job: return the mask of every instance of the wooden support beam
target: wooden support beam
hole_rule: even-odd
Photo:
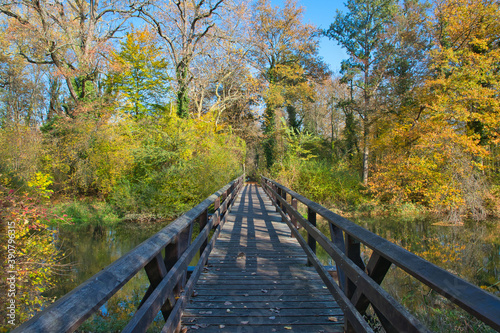
[[[208,210],[206,210],[199,216],[198,221],[200,233],[207,224],[208,222]],[[201,246],[199,251],[200,255],[201,257],[201,255],[205,249],[208,243],[208,240],[205,240]]]
[[[290,214],[290,218],[293,225],[294,225],[295,229],[299,229],[298,228],[297,220],[294,214]],[[297,211],[298,205],[298,203],[296,199],[292,197],[291,198],[291,205],[294,210]]]
[[[342,230],[336,226],[331,223],[328,223],[332,242],[339,248],[341,249],[345,249],[344,235]],[[346,280],[344,271],[340,268],[340,266],[336,263],[337,274],[338,276],[339,284],[342,289],[345,293],[346,287]]]
[[[314,237],[308,231],[308,236],[307,241],[308,245],[313,253],[316,254],[316,241]],[[307,217],[308,215],[308,220],[311,225],[316,226],[316,212],[309,207],[308,206]],[[313,264],[308,258],[308,266],[312,266]]]
[[[150,284],[145,294],[138,307],[139,309],[147,299],[165,276],[167,275],[167,270],[162,256],[160,252],[156,257],[155,257],[145,266],[145,270],[149,280]],[[162,308],[162,314],[165,320],[167,320],[169,314],[168,310],[174,306],[173,302],[170,302],[166,308],[164,312]]]

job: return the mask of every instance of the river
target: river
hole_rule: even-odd
[[[354,222],[379,235],[407,249],[477,285],[500,297],[500,223],[496,221],[477,223],[470,221],[460,226],[444,226],[436,225],[437,219],[430,217],[405,218],[399,217],[378,217],[374,218],[355,218]],[[72,263],[72,269],[64,276],[60,277],[56,287],[46,295],[53,297],[62,296],[129,251],[168,224],[168,220],[161,223],[147,225],[139,224],[129,224],[113,228],[93,228],[77,231],[59,230],[59,245],[66,255],[66,262]],[[405,305],[418,317],[425,320],[429,328],[445,331],[450,328],[455,329],[460,325],[470,326],[479,331],[489,331],[485,327],[471,321],[470,317],[455,309],[443,298],[432,292],[417,281],[400,270],[392,268],[382,285],[391,294]],[[100,321],[96,324],[104,331],[114,329],[104,325],[102,320],[107,316],[117,323],[122,320],[115,317],[122,312],[131,313],[140,300],[147,285],[147,278],[143,271],[126,285],[126,289],[111,300],[101,311]],[[318,255],[325,265],[333,264],[325,252],[319,248]],[[318,219],[318,226],[323,232],[327,231],[326,223]],[[371,250],[362,248],[364,259],[368,259]],[[120,311],[127,307],[131,311]],[[124,315],[123,322],[128,318]],[[452,316],[450,320],[444,319]]]

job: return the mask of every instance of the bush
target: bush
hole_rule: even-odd
[[[229,131],[215,126],[215,121],[208,115],[200,119],[192,120],[180,119],[174,114],[156,122],[145,119],[138,124],[142,139],[137,148],[132,151],[133,160],[131,168],[120,180],[111,193],[110,200],[121,214],[130,213],[151,213],[166,217],[176,216],[188,210],[221,187],[241,174],[246,149],[244,142]]]

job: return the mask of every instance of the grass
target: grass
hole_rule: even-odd
[[[64,218],[65,223],[61,224],[59,219],[49,221],[48,223],[52,225],[69,226],[75,227],[76,229],[91,226],[110,226],[115,225],[121,221],[122,219],[112,206],[104,201],[100,201],[89,199],[82,200],[75,200],[68,202],[59,203],[54,206],[53,211],[58,215]]]

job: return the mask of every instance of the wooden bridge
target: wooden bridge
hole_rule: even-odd
[[[370,305],[386,332],[429,332],[427,328],[386,292],[380,285],[391,265],[402,269],[496,330],[500,330],[500,299],[353,223],[281,185],[262,176],[262,187],[255,184],[244,185],[242,176],[224,187],[121,258],[18,328],[13,332],[73,332],[142,269],[146,271],[150,284],[137,310],[122,332],[145,332],[160,311],[165,321],[162,332],[373,332],[366,320],[366,312]],[[336,264],[336,271],[323,265],[315,255],[318,243]],[[316,215],[322,216],[328,223],[330,230],[329,238],[316,229]],[[374,251],[366,264],[360,257],[360,243]],[[198,251],[201,257],[195,267],[188,266]],[[305,239],[297,229],[300,225],[305,231]],[[307,219],[300,214],[301,209],[307,211]]]

